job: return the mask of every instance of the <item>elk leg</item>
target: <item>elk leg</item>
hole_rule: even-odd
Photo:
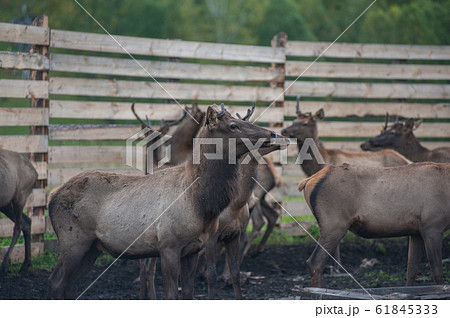
[[[165,299],[178,299],[178,279],[180,271],[180,250],[172,248],[167,248],[160,251],[161,263],[161,267],[163,279],[164,287]]]
[[[10,246],[8,250],[3,259],[3,261],[0,268],[0,274],[7,274],[8,272],[9,267],[10,263],[10,256],[19,237],[22,229],[22,220],[20,215],[14,213],[15,209],[11,205],[4,209],[3,208],[4,213],[14,222],[14,225],[13,234]]]
[[[67,285],[65,293],[65,299],[73,299],[77,298],[78,294],[78,289],[77,291],[78,283],[87,275],[94,265],[96,260],[101,253],[101,251],[96,247],[95,243],[93,243],[87,253],[83,257],[78,267],[74,273],[71,277]]]
[[[195,275],[197,266],[198,258],[198,252],[190,255],[184,256],[181,260],[181,279],[182,295],[183,299],[194,299],[194,287]]]
[[[329,257],[329,253],[331,256],[335,251],[340,241],[344,236],[347,231],[348,227],[338,227],[338,225],[332,224],[328,227],[322,226],[320,229],[320,237],[318,243],[315,248],[312,254],[307,261],[311,275],[311,283],[313,287],[323,287],[322,274],[326,263]]]
[[[410,235],[409,238],[408,256],[407,273],[407,286],[411,286],[415,284],[414,283],[418,273],[421,260],[423,255],[424,243],[422,237],[419,235]]]
[[[32,263],[31,258],[31,219],[23,213],[22,214],[22,229],[24,237],[25,245],[25,259],[20,270],[20,274],[26,271],[30,267]]]
[[[140,282],[141,286],[140,291],[140,299],[143,300],[149,299],[150,300],[156,300],[156,291],[154,283],[155,280],[156,266],[158,258],[147,258],[145,259],[140,259]]]
[[[264,216],[267,219],[268,223],[267,228],[262,239],[257,248],[257,253],[261,253],[263,252],[268,239],[273,231],[276,224],[280,216],[278,212],[269,205],[265,199],[261,200],[260,199],[261,205],[261,209]]]
[[[242,299],[242,295],[240,283],[240,274],[239,257],[240,235],[238,235],[230,241],[226,242],[225,246],[226,250],[226,259],[227,263],[230,273],[234,291],[235,299]]]
[[[425,232],[422,235],[423,240],[424,242],[425,248],[433,278],[435,284],[439,285],[443,285],[443,278],[442,255],[442,232],[437,232],[433,229],[429,229],[431,233]]]
[[[260,202],[258,200],[258,202],[253,209],[251,214],[252,224],[253,228],[247,243],[244,249],[242,257],[244,257],[248,252],[254,239],[259,235],[261,229],[264,225],[265,223],[261,210]]]
[[[217,270],[216,266],[217,262],[218,255],[217,250],[217,238],[213,236],[207,243],[205,247],[205,255],[207,267],[207,273],[206,271],[207,276],[208,286],[208,299],[213,300],[216,294]]]

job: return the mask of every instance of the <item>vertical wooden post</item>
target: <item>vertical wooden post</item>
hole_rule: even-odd
[[[49,57],[49,45],[32,45],[29,53],[37,53]],[[30,80],[44,80],[48,81],[48,71],[38,71],[32,70],[30,73]],[[30,126],[30,135],[44,135],[48,136],[48,126]],[[30,103],[30,107],[36,107],[47,108],[49,107],[49,103],[48,99],[41,99],[32,97]],[[36,162],[48,162],[48,152],[43,153],[30,153],[30,160]],[[33,26],[37,26],[48,27],[48,16],[41,15],[34,20],[32,24]],[[44,216],[45,205],[38,207],[33,207],[32,215]],[[45,189],[47,185],[47,180],[39,180],[37,184],[37,188]],[[35,241],[43,241],[43,235],[39,235],[39,237],[32,239]],[[48,144],[48,137],[47,142]]]
[[[272,63],[272,68],[279,71],[283,76],[281,81],[273,81],[270,83],[271,87],[281,87],[284,91],[285,75],[285,63]],[[274,36],[271,42],[271,46],[279,48],[280,47],[285,47],[287,40],[287,34],[284,32],[280,32]],[[274,105],[276,107],[284,107],[284,93],[281,101],[276,101]],[[275,124],[271,124],[272,127],[276,126],[280,126],[279,122]],[[284,123],[281,123],[281,128],[283,124]]]

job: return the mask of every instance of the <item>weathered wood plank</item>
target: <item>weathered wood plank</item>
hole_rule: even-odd
[[[295,96],[336,97],[365,98],[387,98],[391,99],[396,98],[403,99],[446,99],[450,98],[450,85],[434,84],[411,84],[395,83],[391,84],[385,83],[356,83],[334,82],[312,82],[298,81],[294,83],[291,81],[286,81],[286,87],[289,87],[285,94],[288,96]]]
[[[382,123],[364,122],[319,122],[318,125],[319,137],[372,137],[379,134],[383,124]],[[450,135],[450,123],[423,123],[420,128],[415,131],[415,135],[419,138],[448,138]],[[293,122],[285,122],[283,127],[288,127]]]
[[[282,210],[282,215],[285,216],[312,216],[312,214],[306,202],[307,201],[287,201],[282,203],[283,207],[286,211]],[[297,191],[297,196],[301,197],[301,193]]]
[[[49,70],[49,62],[48,58],[42,55],[35,53],[13,52],[4,52],[0,51],[0,68],[6,69],[27,70]]]
[[[20,244],[21,245],[15,245],[15,246],[11,255],[11,262],[14,263],[21,263],[24,261],[25,253],[25,249],[24,245]],[[32,257],[37,256],[45,251],[44,250],[44,242],[33,242],[35,243],[31,243],[31,253]],[[4,246],[6,247],[0,247],[0,259],[4,259],[3,258],[7,251],[9,247]]]
[[[126,153],[126,147],[116,146],[55,146],[49,148],[49,163],[85,163],[106,162],[125,163]]]
[[[159,61],[137,60],[145,68],[143,69],[132,59],[84,56],[61,54],[51,54],[51,71],[75,72],[80,73],[130,76],[149,77],[148,73],[157,78],[169,78],[201,80],[247,82],[262,81],[267,82],[284,80],[283,74],[267,67],[239,66],[187,63]]]
[[[54,233],[54,230],[49,216],[45,216],[45,233]]]
[[[67,181],[71,178],[85,171],[92,170],[92,169],[73,168],[73,169],[67,168],[69,169],[49,169],[48,184],[50,187],[57,186]],[[136,175],[143,175],[143,172],[139,170],[130,168],[131,169],[96,169],[101,170],[114,172],[123,174]]]
[[[32,164],[38,173],[38,180],[43,180],[47,179],[47,162],[42,162],[44,161],[38,162],[31,161]]]
[[[102,102],[80,101],[73,101],[50,100],[50,117],[73,118],[108,119],[136,119],[131,111],[131,103]],[[183,114],[183,110],[176,104],[158,104],[136,103],[135,110],[143,118],[147,117],[152,120],[165,120],[167,121],[179,119]],[[252,118],[256,118],[263,113],[257,122],[282,122],[284,118],[283,109],[272,107],[266,111],[266,107],[257,107]],[[241,114],[245,114],[250,106],[227,106],[227,110],[233,115],[237,112]],[[199,105],[204,112],[209,105]]]
[[[160,84],[164,87],[164,89],[156,83],[152,81],[141,82],[135,81],[124,81],[93,79],[69,78],[54,77],[50,79],[50,93],[58,95],[108,96],[113,97],[155,98],[172,98],[167,92],[177,99],[206,100],[231,101],[272,101],[281,95],[283,91],[279,88],[225,85],[197,84],[186,84],[165,82]]]
[[[342,142],[332,141],[325,141],[324,144],[325,147],[331,149],[339,149],[347,151],[361,151],[360,144],[361,146],[362,141],[360,142],[351,141],[347,142],[343,141]],[[426,141],[420,143],[425,147],[429,149],[434,149],[440,147],[450,147],[450,142],[434,142]]]
[[[0,97],[23,98],[29,98],[33,97],[38,98],[48,98],[49,85],[47,81],[16,80],[0,79]]]
[[[40,27],[25,25],[5,23],[0,23],[0,42],[9,42],[22,43],[42,45],[49,45],[49,36],[50,32],[48,27]]]
[[[47,202],[47,194],[45,189],[39,189],[35,188],[29,196],[25,205],[27,207],[46,206]]]
[[[45,225],[45,217],[43,216],[31,216],[31,234],[41,234],[45,233],[46,228]],[[9,219],[0,219],[0,237],[11,237],[13,234],[14,223]]]
[[[40,108],[5,108],[1,107],[0,110],[0,126],[47,126],[49,122],[49,114],[48,109]]]
[[[83,127],[78,125],[63,125],[59,126],[50,126],[49,136],[50,140],[125,140],[130,137],[141,129],[140,126],[117,125],[115,126],[102,126],[100,125]]]
[[[367,102],[369,103],[349,102],[301,101],[300,104],[300,108],[302,112],[310,112],[314,113],[321,108],[323,109],[326,117],[336,117],[357,116],[361,117],[368,116],[385,116],[386,112],[389,112],[390,116],[397,116],[420,118],[450,118],[450,103],[429,104],[423,103],[377,103]],[[292,101],[285,101],[285,116],[296,117],[296,102]]]
[[[79,32],[56,30],[51,30],[51,47],[79,50],[108,52],[125,54],[124,48],[131,54],[171,57],[238,61],[278,63],[283,63],[285,59],[285,55],[281,49],[267,47],[244,45],[226,44],[156,39],[113,35],[114,37],[121,45],[120,47],[109,35],[105,34],[83,33]]]
[[[318,77],[331,78],[358,78],[381,79],[394,79],[417,80],[446,80],[450,79],[450,65],[430,65],[408,64],[388,64],[370,63],[372,64],[354,63],[324,62],[317,62],[311,65],[312,62],[294,61],[286,61],[286,76]]]
[[[365,44],[343,43],[334,43],[322,56],[326,57],[349,58],[388,59],[394,59],[407,60],[411,59],[434,60],[450,60],[450,46],[416,45],[403,45],[381,44]],[[318,56],[331,44],[327,42],[314,42],[288,41],[286,44],[286,56]]]
[[[48,137],[43,135],[14,135],[10,136],[8,135],[0,136],[0,149],[6,149],[22,153],[40,153],[47,152],[48,146]]]

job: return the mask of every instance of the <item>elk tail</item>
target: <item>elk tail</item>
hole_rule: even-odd
[[[310,177],[305,179],[304,179],[299,183],[298,187],[298,191],[300,192],[304,189],[306,185],[309,181],[312,178]]]

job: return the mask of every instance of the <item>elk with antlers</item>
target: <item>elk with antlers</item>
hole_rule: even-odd
[[[442,147],[432,150],[423,147],[415,136],[414,131],[422,124],[423,120],[419,120],[415,121],[411,118],[405,122],[399,122],[397,118],[392,126],[388,128],[389,115],[387,112],[384,128],[380,135],[376,136],[361,144],[361,148],[366,151],[379,151],[383,149],[392,149],[400,153],[413,162],[421,162],[428,161],[441,163],[450,162],[450,147]]]
[[[210,237],[216,233],[220,214],[237,194],[238,186],[239,164],[228,164],[230,139],[235,138],[236,146],[233,155],[237,160],[249,151],[242,138],[247,138],[254,144],[261,138],[265,139],[261,148],[271,147],[276,134],[269,130],[232,117],[223,106],[221,110],[216,110],[216,105],[207,109],[205,125],[199,132],[198,138],[222,138],[223,159],[217,160],[207,160],[203,154],[214,152],[216,145],[205,145],[201,148],[200,161],[197,165],[191,159],[181,165],[157,171],[152,175],[142,176],[134,176],[96,171],[88,171],[74,177],[62,185],[51,194],[49,205],[49,212],[53,227],[58,237],[59,253],[58,262],[49,279],[52,298],[75,298],[77,294],[77,285],[90,269],[102,250],[116,256],[121,255],[126,258],[160,257],[164,283],[165,299],[176,299],[178,294],[178,278],[180,273],[183,298],[193,298],[193,279],[198,253]]]

